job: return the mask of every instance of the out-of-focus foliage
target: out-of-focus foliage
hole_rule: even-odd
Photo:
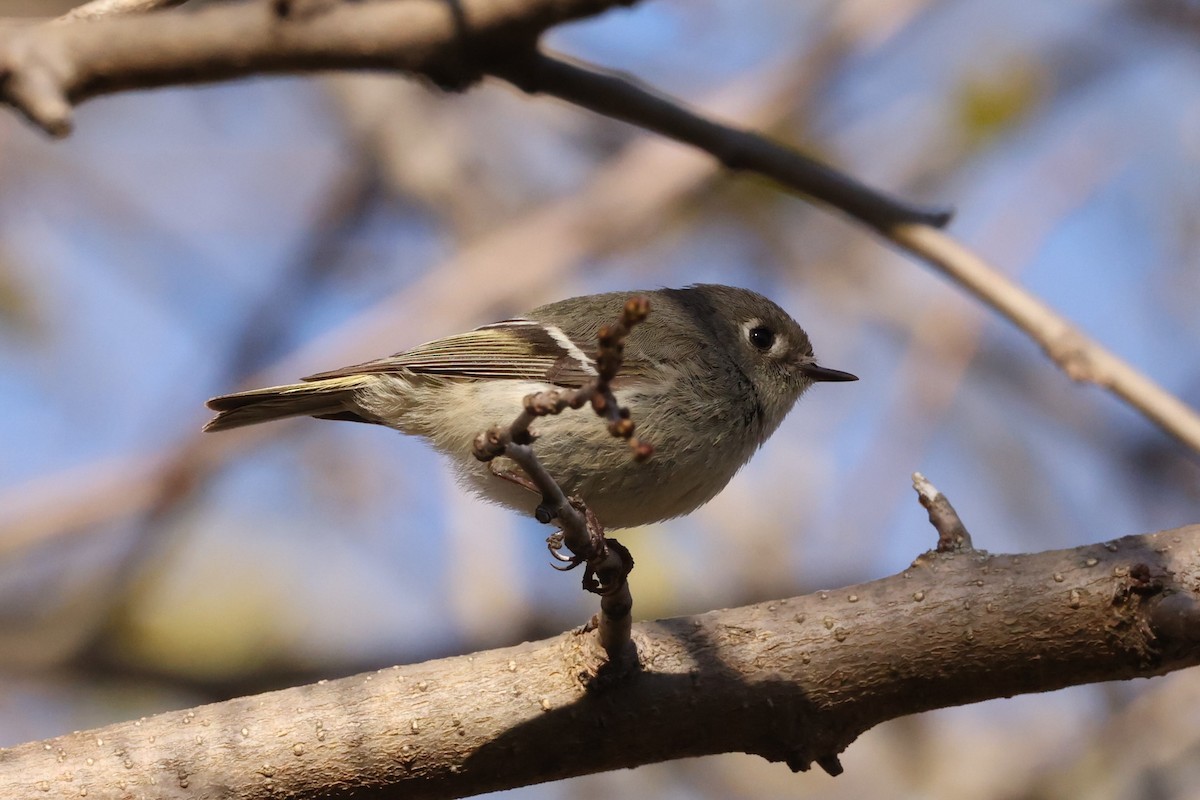
[[[38,312],[32,301],[32,293],[18,274],[12,263],[0,256],[0,326],[8,327],[10,335],[18,335],[23,333],[29,335],[36,334],[39,326]]]
[[[1017,66],[1008,72],[998,75],[990,75],[966,82],[957,101],[961,115],[960,125],[966,138],[976,147],[985,145],[995,137],[1000,137],[1009,132],[1024,119],[1036,111],[1036,105],[1041,95],[1039,81],[1044,76],[1036,70],[1024,70]]]
[[[860,383],[818,386],[725,493],[695,515],[621,537],[634,551],[636,612],[644,617],[684,613],[870,579],[899,570],[935,539],[909,489],[909,473],[920,469],[951,496],[982,548],[1038,551],[1197,521],[1200,475],[1196,459],[1103,392],[1071,385],[1028,341],[918,264],[906,261],[865,232],[751,177],[719,174],[706,158],[561,103],[522,97],[491,81],[465,95],[443,96],[397,77],[354,76],[262,80],[103,98],[82,107],[71,139],[52,143],[8,113],[0,118],[0,746],[268,686],[549,635],[587,619],[594,601],[547,567],[543,527],[463,495],[425,446],[374,427],[303,421],[200,437],[205,397],[376,356],[579,292],[718,280],[771,294],[807,327],[823,362],[859,373]],[[1200,80],[1195,4],[836,0],[815,3],[658,0],[552,33],[552,47],[631,73],[722,118],[767,131],[894,193],[957,208],[956,235],[1193,405],[1200,404]],[[1197,676],[1189,672],[1154,681],[1075,690],[939,712],[882,726],[851,746],[837,780],[737,756],[690,761],[522,790],[519,796],[1188,797],[1195,778]],[[0,3],[3,13],[49,13],[48,3]]]

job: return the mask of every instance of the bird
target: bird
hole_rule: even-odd
[[[580,497],[608,529],[637,527],[684,515],[714,498],[776,430],[804,392],[817,382],[857,381],[856,375],[818,365],[808,335],[788,313],[767,297],[747,289],[717,284],[697,284],[684,287],[602,293],[570,298],[540,306],[523,315],[422,344],[387,357],[311,375],[296,383],[225,394],[206,403],[216,413],[204,430],[222,431],[284,418],[302,416],[376,424],[423,438],[448,457],[461,483],[484,498],[525,513],[534,513],[541,496],[496,474],[507,467],[482,463],[472,453],[476,436],[494,426],[509,424],[521,411],[524,396],[555,388],[576,388],[597,377],[594,349],[600,327],[616,319],[629,298],[648,299],[650,314],[626,337],[622,367],[611,385],[618,402],[630,410],[640,439],[653,445],[653,457],[641,464],[631,458],[628,444],[610,435],[603,422],[587,411],[571,411],[535,420],[535,454],[567,494]]]

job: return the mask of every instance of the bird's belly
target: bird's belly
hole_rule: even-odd
[[[690,430],[681,442],[667,437],[669,413],[659,407],[638,429],[657,450],[649,461],[636,463],[627,442],[609,436],[603,422],[584,409],[537,420],[531,428],[540,435],[534,444],[534,452],[566,493],[581,496],[607,528],[635,527],[687,514],[717,495],[758,447],[758,439],[750,427],[707,440]],[[475,460],[470,450],[476,432],[462,419],[454,425],[413,426],[454,462],[461,484],[487,499],[531,516],[541,500],[540,495],[494,473],[516,470],[512,461],[500,457],[489,464]],[[484,409],[501,424],[506,424],[519,413],[521,396],[545,386],[512,382],[502,398],[494,390],[480,394],[478,386],[467,383],[455,388],[465,396],[458,399]],[[724,426],[709,426],[713,430],[728,429]]]

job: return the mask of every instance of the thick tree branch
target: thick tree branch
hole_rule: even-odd
[[[615,685],[596,677],[604,656],[593,637],[568,633],[548,640],[264,694],[0,750],[0,796],[15,798],[233,797],[412,798],[452,797],[669,759],[731,751],[754,753],[802,771],[815,762],[836,773],[838,754],[862,732],[885,720],[920,711],[1090,682],[1153,676],[1200,663],[1200,525],[1072,549],[1024,555],[990,555],[984,552],[926,553],[898,575],[856,586],[692,617],[637,624],[632,632],[642,666]]]

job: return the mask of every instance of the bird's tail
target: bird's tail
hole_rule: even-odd
[[[220,431],[295,416],[311,416],[321,418],[342,419],[366,422],[370,421],[357,414],[353,400],[355,391],[376,381],[376,376],[359,374],[258,389],[221,396],[208,400],[207,407],[217,412],[216,416],[205,425],[204,431]]]

